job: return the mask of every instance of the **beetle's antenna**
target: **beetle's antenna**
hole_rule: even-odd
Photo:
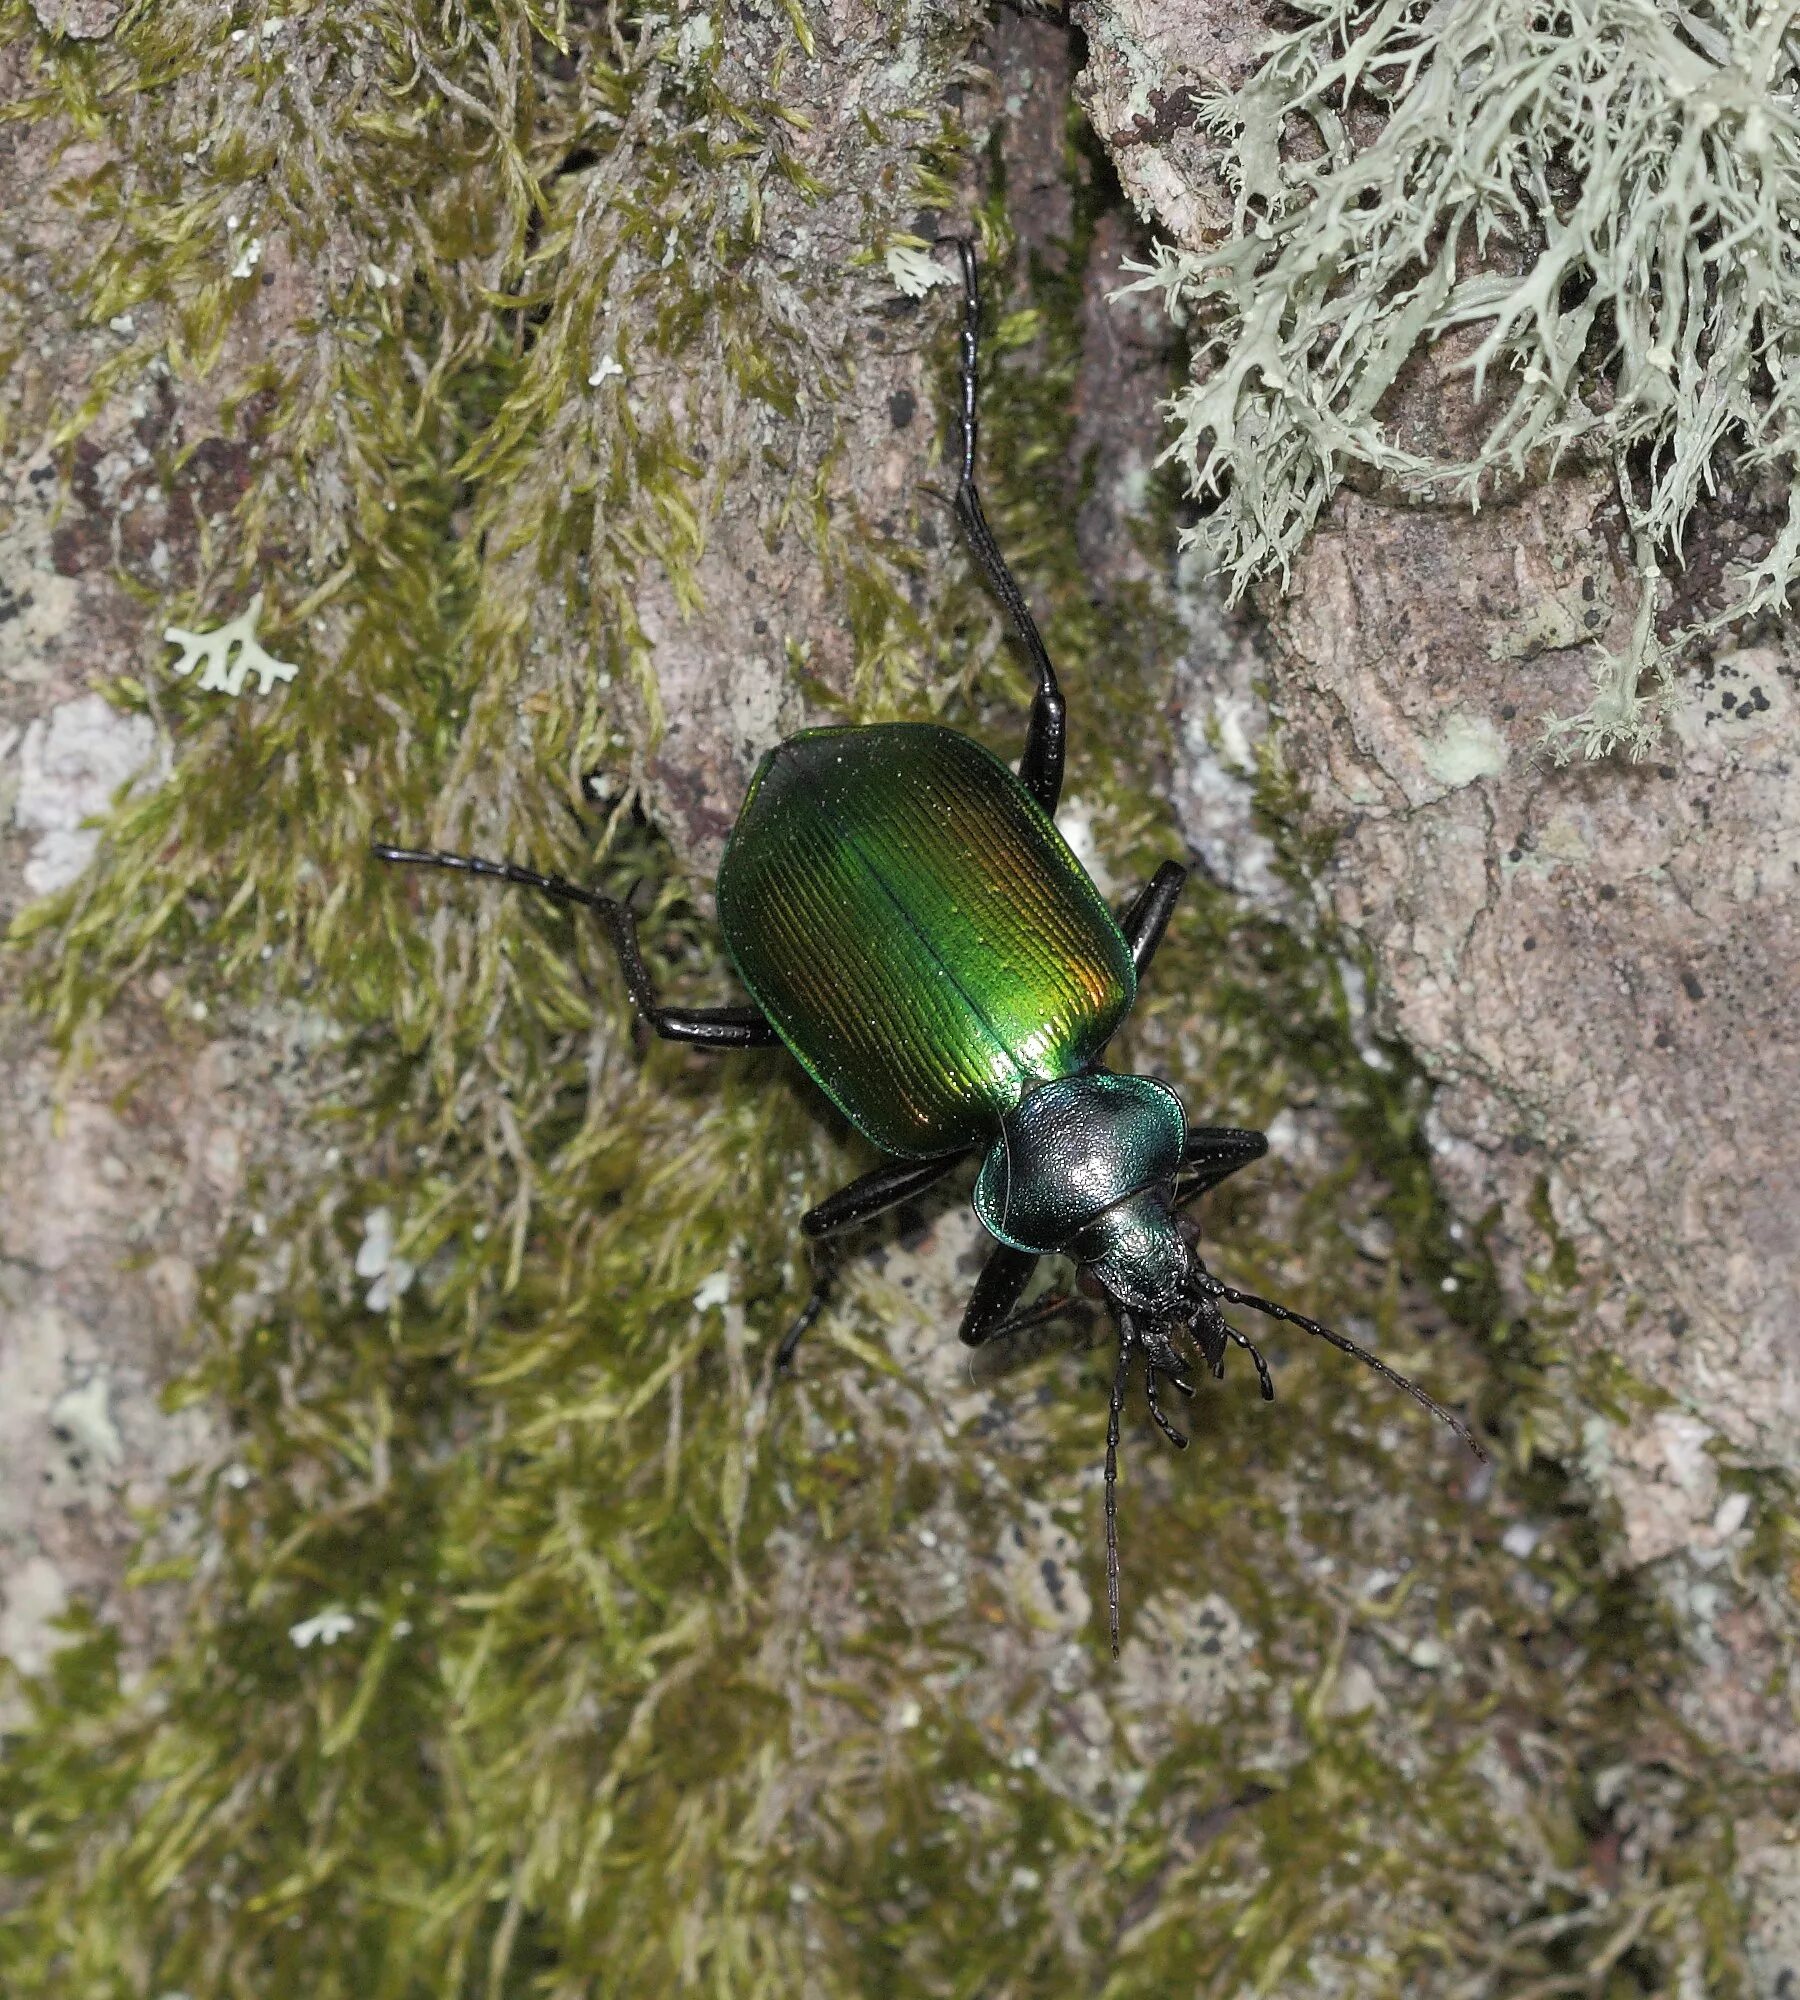
[[[1419,1386],[1356,1343],[1326,1327],[1280,1305],[1223,1284],[1206,1272],[1199,1272],[1195,1276],[1210,1298],[1247,1307],[1278,1321],[1292,1324],[1359,1360],[1407,1394],[1451,1428],[1464,1441],[1479,1460],[1486,1462],[1488,1454],[1466,1425]],[[1228,1334],[1241,1345],[1251,1345],[1225,1322]]]
[[[1114,1659],[1120,1655],[1120,1573],[1117,1526],[1117,1459],[1129,1361],[1135,1335],[1129,1315],[1119,1314],[1120,1347],[1111,1394],[1104,1473],[1106,1546],[1110,1639]]]

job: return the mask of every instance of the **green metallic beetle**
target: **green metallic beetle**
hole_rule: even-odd
[[[1017,775],[972,740],[940,725],[898,724],[809,730],[778,745],[759,764],[716,879],[720,931],[754,1005],[690,1010],[659,1003],[625,904],[561,879],[478,857],[377,845],[379,858],[494,876],[594,910],[607,925],[635,1006],[663,1038],[721,1049],[785,1044],[854,1127],[898,1162],[878,1167],[804,1214],[801,1231],[818,1240],[920,1194],[976,1153],[975,1211],[995,1242],[962,1320],[961,1340],[974,1347],[1048,1316],[1067,1296],[1017,1310],[1040,1258],[1059,1254],[1088,1271],[1112,1307],[1119,1333],[1104,1470],[1110,1637],[1118,1653],[1117,1450],[1131,1355],[1142,1351],[1149,1414],[1176,1447],[1188,1443],[1160,1406],[1159,1379],[1195,1394],[1175,1333],[1185,1331],[1218,1378],[1228,1342],[1250,1353],[1266,1399],[1275,1393],[1263,1356],[1219,1311],[1232,1303],[1295,1325],[1368,1363],[1482,1450],[1465,1426],[1415,1385],[1339,1333],[1212,1277],[1176,1220],[1181,1207],[1267,1151],[1261,1132],[1189,1125],[1166,1084],[1100,1067],[1169,921],[1187,871],[1167,862],[1117,919],[1054,826],[1065,753],[1065,703],[1033,618],[988,529],[975,483],[978,294],[972,249],[965,242],[959,521],[1030,657],[1038,687]],[[783,1368],[830,1293],[828,1261],[777,1354]]]

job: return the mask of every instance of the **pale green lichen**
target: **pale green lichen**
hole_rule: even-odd
[[[1788,9],[1724,0],[1674,10],[1635,0],[1473,0],[1473,4],[1297,0],[1305,25],[1273,39],[1252,78],[1202,105],[1236,201],[1230,238],[1201,250],[1161,248],[1148,278],[1196,328],[1197,378],[1175,398],[1176,450],[1197,494],[1219,503],[1201,531],[1236,585],[1287,566],[1333,492],[1357,468],[1412,491],[1479,502],[1501,478],[1537,475],[1574,451],[1613,468],[1640,588],[1640,611],[1623,652],[1600,650],[1589,708],[1550,727],[1558,748],[1642,753],[1655,741],[1677,656],[1738,622],[1783,609],[1800,568],[1800,47]],[[1787,490],[1787,517],[1769,550],[1733,578],[1724,610],[1670,634],[1657,631],[1658,590],[1704,497],[1731,471],[1773,475]],[[1479,440],[1462,457],[1432,455],[1400,437],[1387,399],[1410,360],[1451,337],[1479,407]]]
[[[1422,746],[1421,758],[1430,774],[1442,784],[1455,789],[1502,772],[1509,756],[1505,739],[1498,727],[1488,717],[1458,712],[1447,718],[1436,737]]]
[[[197,632],[173,625],[164,629],[164,642],[180,648],[179,658],[170,663],[171,672],[183,677],[200,668],[195,690],[223,692],[234,697],[241,693],[251,672],[258,676],[258,691],[267,694],[276,683],[294,680],[298,666],[275,658],[261,645],[256,629],[264,598],[259,590],[239,616],[207,632]]]

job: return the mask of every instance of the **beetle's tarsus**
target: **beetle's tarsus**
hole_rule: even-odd
[[[1257,1371],[1262,1399],[1267,1402],[1275,1401],[1275,1389],[1269,1369],[1263,1356],[1255,1344],[1221,1316],[1220,1322],[1229,1340],[1249,1354]]]
[[[413,850],[376,842],[370,845],[375,858],[399,864],[431,866],[498,880],[529,888],[596,913],[607,927],[632,1004],[662,1039],[717,1049],[774,1046],[780,1038],[760,1010],[752,1005],[689,1009],[660,1004],[638,943],[635,917],[627,903],[559,877],[546,875],[507,862],[434,850]]]
[[[1147,1405],[1153,1420],[1166,1439],[1178,1450],[1187,1450],[1189,1438],[1173,1424],[1161,1407],[1157,1383],[1158,1369],[1152,1364],[1146,1367],[1145,1385]]]
[[[807,1301],[784,1335],[776,1353],[774,1367],[778,1376],[791,1373],[793,1357],[801,1339],[818,1318],[828,1303],[835,1284],[835,1264],[825,1263],[816,1269],[813,1283]]]

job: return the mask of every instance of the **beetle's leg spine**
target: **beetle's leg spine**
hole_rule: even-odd
[[[973,551],[1012,620],[1038,682],[1025,748],[1019,767],[1019,777],[1045,812],[1053,816],[1060,796],[1066,744],[1066,706],[1052,664],[1027,603],[997,545],[983,511],[975,476],[978,434],[977,385],[979,346],[979,296],[974,247],[967,238],[957,239],[966,299],[961,341],[962,465],[954,506]]]

